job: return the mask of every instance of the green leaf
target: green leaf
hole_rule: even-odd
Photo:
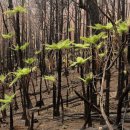
[[[7,39],[11,39],[13,36],[13,34],[11,33],[7,33],[9,34],[2,34],[2,38]]]
[[[8,108],[9,104],[8,103],[3,105],[0,107],[0,110],[2,111]]]
[[[78,43],[72,45],[72,46],[77,49],[86,49],[90,47],[90,44],[85,43],[87,44],[76,44]]]
[[[23,51],[29,46],[29,43],[27,42],[19,48]]]
[[[100,23],[96,24],[94,25],[96,26],[90,26],[94,29],[99,30],[111,30],[113,27],[112,23],[107,23],[106,25],[98,24]]]
[[[6,15],[12,15],[16,14],[15,10],[13,8],[12,10],[8,10],[3,13]]]
[[[12,99],[11,96],[10,96],[6,94],[4,96],[4,100],[8,101],[8,103],[11,102]]]
[[[26,8],[21,6],[16,6],[14,9],[17,14],[17,12],[22,13],[26,13]]]
[[[17,45],[13,45],[13,48],[10,48],[15,51],[21,50],[24,51],[29,45],[29,43],[27,41],[26,43],[21,46],[20,47],[17,43]]]
[[[41,50],[37,51],[35,51],[35,55],[37,55],[41,53]]]
[[[72,43],[68,38],[67,40],[61,41],[60,40],[57,44],[55,43],[51,44],[53,45],[46,44],[45,47],[46,50],[57,50],[68,49],[72,48],[71,43]]]
[[[86,83],[86,80],[80,77],[78,78],[85,83]]]
[[[25,59],[24,62],[30,65],[34,63],[37,59],[35,58],[27,58],[29,59]]]
[[[10,87],[15,83],[22,77],[27,75],[31,73],[31,68],[24,68],[22,69],[20,68],[15,72],[12,73],[16,76],[15,77],[11,83],[10,83],[9,87]]]
[[[8,107],[11,102],[12,102],[14,97],[15,97],[16,94],[10,95],[5,94],[4,97],[4,99],[0,99],[0,102],[4,104],[0,107],[0,110],[2,111]]]
[[[10,87],[19,80],[20,77],[15,77],[11,83],[9,84],[9,88]]]
[[[86,84],[90,83],[93,79],[93,73],[91,72],[88,74],[87,75],[85,78],[80,78],[82,77],[78,78]]]
[[[96,47],[96,49],[100,49],[107,43],[103,42],[100,42]]]
[[[29,68],[22,68],[24,69],[19,68],[16,72],[17,73],[15,73],[17,77],[19,77],[27,75],[31,72],[31,69]]]
[[[100,58],[104,58],[107,54],[107,51],[103,52],[105,53],[101,53],[98,55]]]
[[[76,61],[78,62],[76,63],[82,64],[86,62],[86,59],[84,59],[81,57],[77,57]]]
[[[114,28],[113,27],[112,23],[107,23],[107,25],[105,27],[106,30],[110,30]]]
[[[4,14],[9,15],[15,15],[17,13],[26,13],[26,8],[25,8],[21,6],[16,6],[14,9],[8,10],[4,12]]]
[[[89,26],[92,28],[98,30],[100,30],[104,28],[104,26],[98,23],[99,24],[95,24],[95,26]]]
[[[88,83],[92,81],[93,77],[94,76],[92,72],[91,72],[87,75],[86,79],[86,83]]]
[[[3,83],[4,83],[5,79],[6,79],[6,75],[2,75],[4,74],[0,75],[0,82]]]
[[[0,99],[0,102],[3,103],[8,104],[6,103],[11,103],[13,99],[15,96],[15,94],[11,95],[12,96],[5,94],[4,97],[4,99]]]
[[[58,46],[54,43],[51,45],[47,44],[45,46],[47,47],[44,49],[49,50],[58,50]]]
[[[88,38],[86,37],[81,37],[80,39],[84,41],[86,43],[94,44],[98,42],[101,38],[106,38],[106,36],[105,32],[102,32],[97,35],[94,35]]]
[[[19,44],[15,45],[14,44],[12,49],[11,47],[12,50],[17,51],[21,48],[17,45]]]
[[[128,32],[128,26],[126,21],[124,22],[122,22],[118,25],[117,30],[119,34],[120,34]]]
[[[8,103],[8,100],[0,99],[0,102],[3,103]]]
[[[67,40],[61,41],[58,43],[59,49],[68,49],[72,46],[69,45],[72,43],[68,38]]]
[[[71,67],[73,67],[77,65],[77,62],[73,62],[70,66]]]
[[[84,64],[85,62],[91,59],[91,56],[85,59],[81,57],[77,57],[76,60],[76,62],[74,62],[69,66],[72,67],[78,65]]]
[[[45,74],[44,79],[46,80],[54,82],[56,81],[55,77],[51,75],[50,76],[46,76]]]

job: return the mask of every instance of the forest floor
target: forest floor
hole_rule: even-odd
[[[63,129],[70,130],[80,130],[82,127],[84,123],[83,113],[84,109],[84,105],[82,101],[79,99],[73,100],[75,101],[70,102],[68,107],[67,108],[65,104],[64,107],[64,116],[63,120],[62,117],[63,113],[59,119],[53,119],[53,117],[52,106],[51,108],[47,108],[51,103],[52,105],[52,90],[49,95],[48,92],[45,92],[46,88],[43,80],[43,88],[44,93],[42,94],[44,103],[45,105],[44,104],[43,108],[46,108],[38,113],[36,111],[33,117],[39,121],[36,123],[34,123],[34,130],[65,130]],[[110,112],[116,112],[117,108],[116,92],[117,86],[117,73],[115,70],[113,73],[112,71],[110,94]],[[76,89],[79,93],[82,89],[80,80],[76,77],[79,77],[79,74],[72,71],[68,78],[71,90],[70,88],[69,98],[71,98],[76,97],[76,96],[73,90]],[[14,124],[15,130],[27,130],[27,127],[25,127],[25,121],[21,119],[22,115],[22,109],[20,108],[15,112],[13,117],[14,119]],[[67,99],[66,98],[66,92],[67,88],[66,84],[66,79],[64,75],[62,77],[62,86],[63,86],[62,90],[63,100]],[[95,128],[99,128],[100,124],[100,120],[96,113],[93,113],[93,127]],[[8,116],[6,120],[8,124],[1,124],[0,130],[9,130],[9,118]],[[33,106],[34,108],[36,104],[34,96],[31,96]],[[130,130],[130,123],[125,123],[124,126],[128,129],[126,130]],[[21,106],[20,98],[18,95],[17,99],[19,107],[20,106]],[[36,92],[39,92],[39,85],[36,85]],[[33,93],[33,91],[30,86],[30,93]],[[112,114],[113,118],[117,117],[116,116],[116,114]],[[39,98],[38,94],[37,96],[37,100]],[[7,113],[8,115],[10,114],[8,113]]]

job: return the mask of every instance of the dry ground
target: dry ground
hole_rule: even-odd
[[[65,104],[64,108],[65,112],[64,113],[64,120],[62,123],[62,119],[53,119],[52,110],[52,108],[41,111],[39,112],[41,113],[35,112],[34,118],[38,120],[38,123],[34,123],[36,124],[34,126],[35,130],[65,130],[63,129],[70,130],[80,130],[80,129],[83,125],[84,121],[83,116],[83,103],[82,101],[78,101],[69,105],[68,109]],[[112,111],[116,111],[117,107],[116,95],[117,81],[117,72],[114,72],[112,75],[111,85],[110,102],[110,110]],[[27,127],[25,127],[25,123],[24,120],[21,120],[21,113],[22,109],[20,108],[18,111],[14,112],[14,122],[15,130],[27,130]],[[80,76],[76,73],[72,72],[71,73],[69,76],[70,87],[76,89],[79,93],[81,90],[81,84],[78,78],[76,78]],[[44,108],[52,103],[52,91],[49,95],[46,91],[46,93],[43,93],[43,99],[45,104]],[[62,80],[62,87],[63,85],[62,93],[64,100],[66,97],[66,79],[63,75]],[[93,123],[93,127],[98,128],[100,125],[100,119],[92,118],[94,119]],[[9,124],[7,125],[3,125],[2,123],[0,130],[9,130]],[[70,97],[76,96],[75,95],[75,94],[72,90],[74,89],[70,89]],[[35,107],[35,103],[34,96],[31,96],[32,101],[33,103],[33,107]],[[128,122],[124,125],[130,130],[130,126]],[[45,84],[43,82],[43,90],[46,90]],[[20,98],[17,98],[19,105],[21,105],[20,100]],[[38,93],[39,87],[39,86],[36,86],[36,90]],[[32,89],[30,89],[30,93],[33,93]],[[7,122],[9,122],[9,118],[7,116]],[[37,98],[39,98],[38,95]],[[34,81],[35,83],[35,80]],[[51,84],[50,85],[51,87]]]

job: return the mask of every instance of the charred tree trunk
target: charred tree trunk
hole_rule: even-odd
[[[121,54],[122,53],[119,58],[119,62],[118,73],[118,85],[117,98],[120,98],[120,95],[122,95],[122,91],[124,87],[124,62],[123,53],[124,53],[122,50]],[[122,16],[122,19],[124,22],[125,18],[125,0],[123,0],[121,1],[122,9],[122,14],[121,12]],[[126,42],[125,41],[125,35],[123,32],[122,37],[122,43]]]
[[[58,75],[58,88],[57,92],[58,90],[57,101],[57,107],[56,112],[57,110],[56,114],[57,112],[56,116],[60,116],[60,106],[61,102],[60,104],[61,98],[61,79],[62,65],[62,52],[60,49],[58,52],[58,65],[57,69]]]

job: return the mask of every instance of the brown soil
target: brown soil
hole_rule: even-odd
[[[83,125],[84,124],[83,111],[84,106],[82,101],[79,101],[72,104],[69,104],[69,107],[66,107],[66,105],[64,105],[64,111],[65,109],[64,116],[64,120],[62,120],[62,116],[58,119],[53,119],[52,110],[52,108],[41,111],[39,112],[41,113],[35,112],[34,118],[38,120],[38,123],[35,123],[34,126],[35,130],[65,130],[63,129],[70,130],[80,130],[80,129]],[[115,111],[116,113],[117,105],[116,97],[117,81],[117,72],[114,72],[113,75],[111,82],[111,86],[110,101],[110,111]],[[81,85],[80,80],[76,77],[80,77],[79,76],[77,73],[71,72],[70,76],[67,78],[69,78],[70,86],[70,96],[68,97],[72,97],[76,95],[75,94],[72,89],[76,89],[79,93],[81,90]],[[21,108],[16,112],[14,114],[14,122],[15,130],[27,130],[27,127],[25,127],[25,121],[23,120],[21,120],[21,113],[22,109]],[[51,91],[49,95],[46,91],[46,93],[43,93],[43,99],[45,104],[44,108],[52,103],[52,93]],[[66,79],[63,75],[62,80],[62,87],[63,85],[62,93],[64,100],[66,97]],[[93,118],[93,127],[98,128],[100,125],[100,119],[96,118]],[[9,124],[4,125],[6,124],[1,124],[0,130],[9,130]],[[33,107],[35,107],[35,100],[34,96],[31,96],[32,101],[33,103]],[[125,127],[126,127],[130,130],[130,125],[129,123],[125,123]],[[17,98],[19,105],[20,107],[21,105],[19,95]],[[38,92],[39,88],[39,86],[36,86],[36,92]],[[43,90],[46,90],[45,84],[43,84]],[[6,121],[9,123],[9,117],[7,117]],[[33,91],[34,90],[30,89],[30,93],[33,93]],[[37,98],[39,98],[38,95]],[[50,86],[51,88],[51,83]],[[9,113],[8,114],[9,116]]]

